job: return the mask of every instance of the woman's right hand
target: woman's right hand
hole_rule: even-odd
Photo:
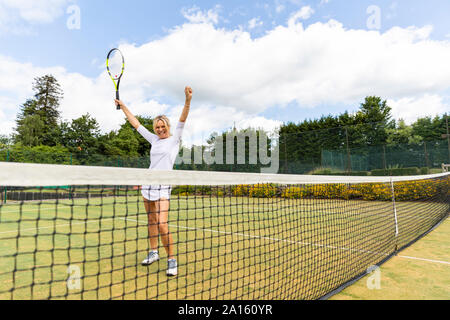
[[[120,106],[121,110],[124,105],[122,101],[117,99],[115,99],[115,102],[116,106]]]

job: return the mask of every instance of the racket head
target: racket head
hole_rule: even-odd
[[[122,77],[124,70],[125,61],[123,55],[119,49],[115,48],[110,50],[107,56],[107,63],[106,61],[107,70],[109,74],[113,81],[118,81]]]

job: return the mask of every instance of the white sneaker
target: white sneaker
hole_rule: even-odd
[[[159,260],[159,255],[157,251],[151,251],[145,260],[142,261],[142,265],[147,266],[153,263],[154,262]]]
[[[168,260],[168,264],[167,275],[169,276],[173,276],[177,275],[177,263],[175,259],[170,259]]]

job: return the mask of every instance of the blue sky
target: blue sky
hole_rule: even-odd
[[[140,44],[166,36],[167,30],[187,22],[181,11],[185,8],[198,7],[206,11],[220,5],[219,13],[221,17],[218,27],[231,29],[247,25],[252,18],[259,18],[264,24],[251,32],[254,37],[261,36],[264,32],[273,28],[273,23],[284,25],[291,13],[308,4],[317,11],[305,25],[319,21],[326,22],[331,18],[340,21],[349,29],[366,29],[368,15],[366,11],[369,6],[375,4],[381,9],[381,33],[395,26],[403,27],[433,25],[432,39],[445,40],[450,33],[450,20],[447,15],[450,10],[450,1],[434,0],[430,3],[418,0],[377,1],[371,0],[331,0],[326,4],[319,5],[321,1],[277,1],[231,0],[214,2],[210,0],[196,1],[161,1],[135,0],[128,2],[117,0],[76,0],[67,2],[61,9],[67,9],[72,2],[80,7],[81,28],[77,30],[70,30],[65,26],[70,14],[66,13],[58,16],[50,23],[22,23],[29,26],[32,33],[19,35],[11,32],[2,35],[1,53],[23,62],[31,62],[36,65],[47,66],[62,65],[72,72],[79,72],[87,76],[97,76],[97,70],[92,69],[92,61],[104,59],[105,49],[116,46],[122,41]],[[278,5],[286,7],[279,13],[275,12]]]
[[[395,117],[412,121],[419,116],[440,114],[449,110],[450,67],[444,55],[450,56],[450,21],[446,15],[450,10],[450,1],[439,0],[427,2],[415,0],[332,0],[200,1],[39,0],[0,0],[0,59],[2,72],[10,81],[0,86],[0,134],[13,132],[15,116],[21,103],[32,94],[31,85],[33,77],[47,73],[54,73],[62,84],[66,95],[62,105],[62,118],[70,119],[88,112],[96,117],[104,131],[117,129],[124,118],[110,107],[112,85],[104,72],[104,60],[109,48],[120,46],[126,56],[127,66],[122,88],[124,100],[135,113],[151,115],[167,113],[175,122],[181,107],[183,86],[188,84],[194,87],[193,115],[191,131],[193,136],[206,136],[212,131],[218,131],[237,123],[241,126],[259,126],[272,129],[281,123],[357,110],[366,95],[378,95],[390,102]]]

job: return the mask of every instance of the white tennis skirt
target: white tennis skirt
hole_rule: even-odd
[[[149,186],[142,186],[141,193],[144,198],[150,201],[157,201],[161,199],[165,199],[169,200],[170,198],[172,188],[171,186],[157,185],[151,185]]]

